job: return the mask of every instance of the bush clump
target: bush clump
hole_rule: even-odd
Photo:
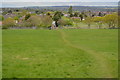
[[[8,29],[10,27],[14,27],[15,26],[15,22],[13,18],[8,18],[4,20],[2,26],[3,29]]]
[[[59,21],[59,24],[62,26],[69,26],[73,25],[73,23],[71,19],[66,17],[62,17]]]
[[[33,17],[32,15],[28,21],[29,22],[33,25],[31,26],[35,26],[39,28],[40,27],[47,27],[51,26],[52,22],[52,18],[51,17],[46,15],[47,16],[36,16],[34,15]]]

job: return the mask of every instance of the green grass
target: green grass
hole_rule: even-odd
[[[73,27],[78,27],[84,29],[89,29],[88,25],[85,23],[82,22],[78,23],[74,23]],[[91,23],[90,29],[98,29],[99,27],[97,26],[99,25],[95,23]],[[105,28],[109,28],[108,25],[104,24],[102,24],[100,28],[104,29]]]
[[[109,30],[105,29],[97,30],[98,29],[92,30],[87,29],[83,30],[72,29],[70,30],[3,30],[3,74],[2,72],[3,78],[113,78],[117,77],[118,70],[117,65],[118,67],[118,60],[117,62],[118,56],[118,30]]]
[[[2,77],[2,30],[0,28],[0,80]]]

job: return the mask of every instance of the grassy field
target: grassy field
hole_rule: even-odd
[[[2,29],[0,29],[0,80],[2,77]]]
[[[88,29],[71,29],[67,30],[3,30],[3,65],[3,78],[114,78],[119,76],[117,76],[118,66],[118,30],[96,29],[92,30]]]

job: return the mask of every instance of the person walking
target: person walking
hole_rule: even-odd
[[[56,28],[57,30],[58,28],[58,22],[57,21],[55,22]]]
[[[52,24],[52,28],[53,30],[56,26],[55,21],[53,21]]]

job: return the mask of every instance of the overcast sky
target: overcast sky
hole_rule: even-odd
[[[19,7],[34,6],[71,6],[69,5],[76,6],[117,6],[118,5],[117,1],[118,2],[120,0],[0,0],[1,3],[2,1],[2,5],[0,5],[0,7]],[[96,3],[88,3],[90,2],[98,2]],[[117,2],[116,3],[108,3],[110,2]],[[61,3],[63,2],[70,2],[68,3]],[[77,3],[72,3],[74,2],[79,2]],[[104,3],[99,3],[101,2],[106,2]],[[46,3],[43,3],[44,2]]]
[[[120,0],[0,0],[0,1],[5,2],[116,2],[120,1]]]

